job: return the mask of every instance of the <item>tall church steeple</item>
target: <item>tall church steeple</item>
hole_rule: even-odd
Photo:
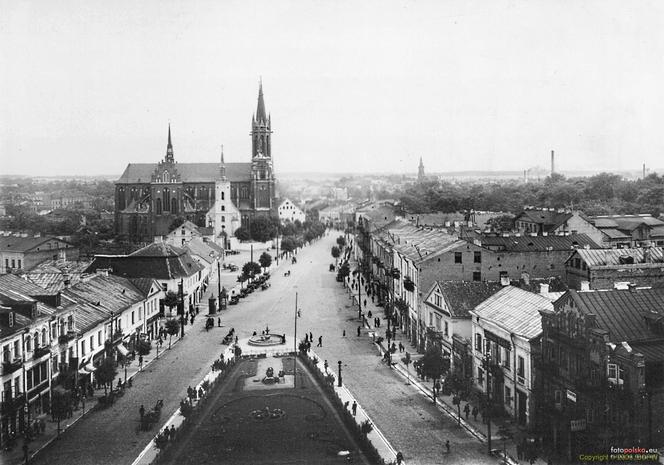
[[[226,173],[226,169],[224,157],[223,144],[221,147],[220,173],[220,178],[223,182],[227,180]]]
[[[174,156],[172,143],[171,138],[171,131],[170,124],[169,122],[168,133],[168,137],[167,150],[165,160],[165,162],[170,163],[174,163]]]
[[[262,78],[259,84],[259,90],[256,114],[252,118],[252,128],[251,132],[252,142],[252,159],[258,156],[271,157],[271,119],[266,112],[263,93],[262,82]]]
[[[422,157],[420,157],[420,160],[418,170],[418,182],[423,182],[425,179],[424,165],[423,164]]]

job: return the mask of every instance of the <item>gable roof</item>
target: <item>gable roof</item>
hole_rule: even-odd
[[[507,286],[481,303],[473,310],[474,314],[510,332],[527,339],[532,339],[542,334],[542,328],[540,310],[553,311],[553,302],[542,295],[533,293],[511,286]]]
[[[117,313],[127,308],[132,305],[144,300],[144,295],[130,280],[119,276],[98,274],[90,278],[62,291],[62,294],[73,301],[77,304],[87,304],[95,306],[105,311]]]
[[[516,217],[514,221],[527,221],[542,225],[542,230],[545,232],[550,232],[555,230],[566,221],[574,215],[569,212],[561,212],[545,210],[534,210],[525,210]]]
[[[0,275],[0,290],[10,289],[19,292],[28,296],[56,295],[57,291],[50,291],[28,280],[12,274],[6,274],[4,275]]]
[[[219,177],[220,163],[176,163],[175,167],[181,177],[182,182],[215,182]],[[157,168],[158,163],[129,163],[121,176],[116,182],[116,184],[150,183],[153,174]],[[249,182],[251,179],[251,163],[225,163],[227,179],[232,182]]]
[[[195,237],[185,245],[185,250],[191,254],[199,257],[206,262],[210,264],[214,262],[215,258],[222,256],[223,252],[223,249],[213,242],[205,242],[201,237]]]
[[[462,318],[470,318],[469,312],[482,302],[494,294],[501,290],[503,286],[499,283],[493,282],[453,281],[437,281],[429,295],[436,289],[439,289],[453,317]]]

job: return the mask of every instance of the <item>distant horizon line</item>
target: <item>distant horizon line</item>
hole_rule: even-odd
[[[284,176],[308,175],[341,177],[352,176],[356,177],[363,176],[408,176],[417,177],[417,170],[410,173],[388,172],[334,172],[310,171],[286,171],[278,173]],[[464,176],[511,175],[519,177],[523,177],[526,170],[462,170],[458,171],[448,171],[425,173],[425,177],[438,176],[450,177],[459,176]],[[10,178],[14,177],[25,178],[57,179],[60,178],[89,178],[93,179],[104,178],[110,178],[119,179],[122,174],[104,174],[82,175],[69,174],[47,175],[9,174],[0,174],[0,178]],[[574,175],[592,175],[602,173],[624,174],[642,173],[642,170],[638,169],[608,170],[579,169],[577,170],[559,170],[554,173],[565,175],[569,174]],[[536,177],[546,177],[551,174],[547,171],[539,174],[528,174],[529,179]],[[664,169],[656,169],[648,168],[646,175],[664,171]]]

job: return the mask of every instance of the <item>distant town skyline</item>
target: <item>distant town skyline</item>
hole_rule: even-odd
[[[154,163],[165,156],[168,122],[172,128],[175,160],[179,162],[216,162],[223,144],[227,162],[245,161],[251,152],[250,123],[256,108],[256,91],[262,75],[266,104],[272,113],[275,173],[415,173],[421,156],[427,173],[474,170],[521,171],[538,166],[548,171],[550,150],[556,150],[556,171],[640,171],[642,164],[657,170],[664,148],[659,121],[664,120],[664,6],[658,2],[451,1],[337,2],[199,1],[185,4],[173,1],[119,2],[110,5],[80,1],[62,3],[0,0],[0,86],[0,174],[49,175],[120,175],[127,163]]]

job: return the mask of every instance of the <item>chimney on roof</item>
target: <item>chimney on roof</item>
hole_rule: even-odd
[[[511,285],[510,284],[510,280],[509,276],[501,276],[500,279],[501,284],[503,287]]]
[[[586,280],[582,281],[581,280],[580,286],[580,290],[583,291],[588,291],[590,290],[589,281],[584,281]]]
[[[628,286],[629,291],[632,293],[636,293],[637,291],[637,285],[634,283],[629,283]]]
[[[540,294],[546,295],[549,294],[549,284],[541,283],[540,286]]]

